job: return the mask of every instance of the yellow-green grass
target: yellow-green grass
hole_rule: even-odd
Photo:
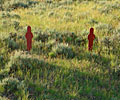
[[[119,22],[115,20],[113,20],[111,16],[120,16],[120,14],[117,12],[118,10],[110,12],[112,13],[107,15],[101,14],[98,10],[94,10],[92,9],[94,5],[98,5],[93,2],[89,2],[89,4],[76,4],[76,3],[69,6],[70,5],[66,5],[66,7],[69,7],[74,9],[72,10],[67,10],[60,8],[59,10],[58,8],[54,9],[50,9],[49,7],[45,10],[43,15],[37,14],[36,16],[34,13],[35,12],[30,9],[18,9],[12,12],[14,13],[14,12],[20,15],[21,17],[20,21],[20,25],[23,26],[31,25],[33,27],[37,27],[42,29],[43,30],[50,29],[54,29],[58,31],[67,31],[78,32],[75,34],[80,34],[79,32],[83,30],[83,29],[87,29],[89,32],[89,27],[95,27],[89,24],[88,23],[90,19],[94,19],[98,21],[100,23],[104,23],[109,24],[110,22],[113,26],[117,26]],[[64,18],[66,12],[72,13],[71,14],[72,16],[67,18],[71,18],[69,19],[71,20],[66,22]],[[80,14],[86,13],[84,12],[88,13],[86,15],[87,18],[85,18],[83,17],[78,20],[77,16]],[[48,15],[52,10],[56,15],[57,16],[53,16],[49,17]],[[26,14],[29,12],[33,12],[33,15],[31,14]],[[37,12],[39,12],[42,10],[38,9]],[[99,36],[100,34],[98,33],[94,33]],[[71,21],[72,20],[74,21]]]
[[[19,96],[19,99],[28,100],[28,96],[31,96],[30,100],[31,99],[36,97],[39,100],[44,100],[48,98],[51,100],[57,100],[55,99],[64,100],[93,100],[92,98],[100,100],[106,100],[113,99],[117,98],[119,100],[120,96],[119,91],[119,83],[120,83],[119,79],[114,79],[114,77],[119,77],[117,75],[113,75],[114,70],[118,64],[118,59],[116,55],[110,54],[104,54],[99,55],[98,52],[99,47],[91,53],[87,50],[88,44],[85,45],[81,51],[81,46],[72,46],[70,43],[69,47],[74,47],[76,55],[73,59],[67,59],[66,57],[58,56],[54,58],[48,56],[44,53],[39,52],[37,46],[34,45],[39,42],[33,39],[33,48],[30,52],[30,54],[26,54],[23,49],[24,48],[19,48],[19,50],[9,50],[5,48],[0,44],[0,50],[1,48],[0,54],[7,55],[10,61],[6,62],[4,67],[13,69],[13,72],[9,71],[9,77],[13,77],[17,78],[26,82],[23,91],[23,97],[19,94],[22,91],[18,91],[14,93]],[[45,3],[46,11],[36,8],[38,7],[25,9],[21,8],[11,11],[10,14],[17,14],[21,17],[20,19],[10,18],[4,18],[0,17],[0,31],[1,37],[6,36],[11,32],[15,32],[19,34],[19,31],[15,30],[13,25],[9,25],[10,22],[16,21],[20,22],[20,26],[25,27],[29,25],[33,28],[31,29],[40,28],[43,32],[49,29],[54,29],[58,32],[65,32],[63,31],[74,32],[79,36],[85,28],[88,32],[91,27],[95,27],[95,24],[89,24],[90,20],[93,19],[100,23],[111,24],[114,28],[118,27],[119,23],[118,19],[113,19],[114,15],[120,17],[119,10],[115,10],[110,13],[106,14],[102,14],[96,9],[103,7],[103,5],[98,4],[94,2],[88,2],[87,4],[74,2],[73,4],[69,5],[62,5],[62,7],[55,8],[51,8]],[[95,35],[100,39],[108,35],[108,34],[101,33],[95,29]],[[1,65],[0,78],[4,80],[4,73],[8,77],[6,74],[6,69],[2,69]],[[22,44],[26,41],[22,38],[20,41],[18,38],[17,42],[25,48],[26,44]],[[36,64],[42,60],[48,65],[42,65]],[[6,28],[2,23],[5,19],[7,22]],[[3,93],[5,89],[1,87],[0,92]],[[64,9],[64,7],[71,8],[73,9]],[[108,3],[113,3],[116,1],[111,1]],[[17,52],[19,54],[17,59]],[[0,12],[1,15],[4,12]],[[32,69],[28,67],[32,66]],[[25,90],[27,87],[27,93]],[[40,12],[44,11],[43,14]],[[24,35],[26,33],[21,33]],[[5,52],[7,50],[10,52]],[[98,7],[95,9],[94,7]],[[22,59],[18,59],[19,57]],[[3,74],[1,74],[2,72],[3,70]]]

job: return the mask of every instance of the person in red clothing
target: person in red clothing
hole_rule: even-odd
[[[95,40],[94,29],[92,28],[90,28],[90,32],[88,36],[88,42],[89,40],[88,46],[88,50],[91,51],[92,51],[93,43],[94,38]]]
[[[29,52],[32,47],[32,41],[33,35],[31,31],[31,27],[29,25],[27,28],[27,32],[25,36],[27,40],[27,49]]]

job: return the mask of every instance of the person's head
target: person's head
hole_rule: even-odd
[[[31,32],[31,27],[29,25],[27,28],[27,32]]]
[[[95,28],[90,28],[90,33],[92,33],[93,35],[94,29]]]

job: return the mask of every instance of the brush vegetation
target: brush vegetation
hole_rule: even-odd
[[[38,0],[0,0],[0,100],[120,100],[120,0],[105,0],[103,1],[97,0]],[[26,43],[25,34],[27,30],[27,25],[31,25],[33,36],[34,34],[32,49],[29,54],[26,50]],[[96,37],[94,41],[93,51],[88,53],[88,42],[87,37],[89,33],[89,29],[92,27],[96,30],[94,33]]]

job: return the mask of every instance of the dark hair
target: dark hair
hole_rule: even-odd
[[[28,26],[27,29],[27,31],[31,31],[31,26]]]
[[[94,28],[90,28],[90,33],[93,33],[94,32]]]

